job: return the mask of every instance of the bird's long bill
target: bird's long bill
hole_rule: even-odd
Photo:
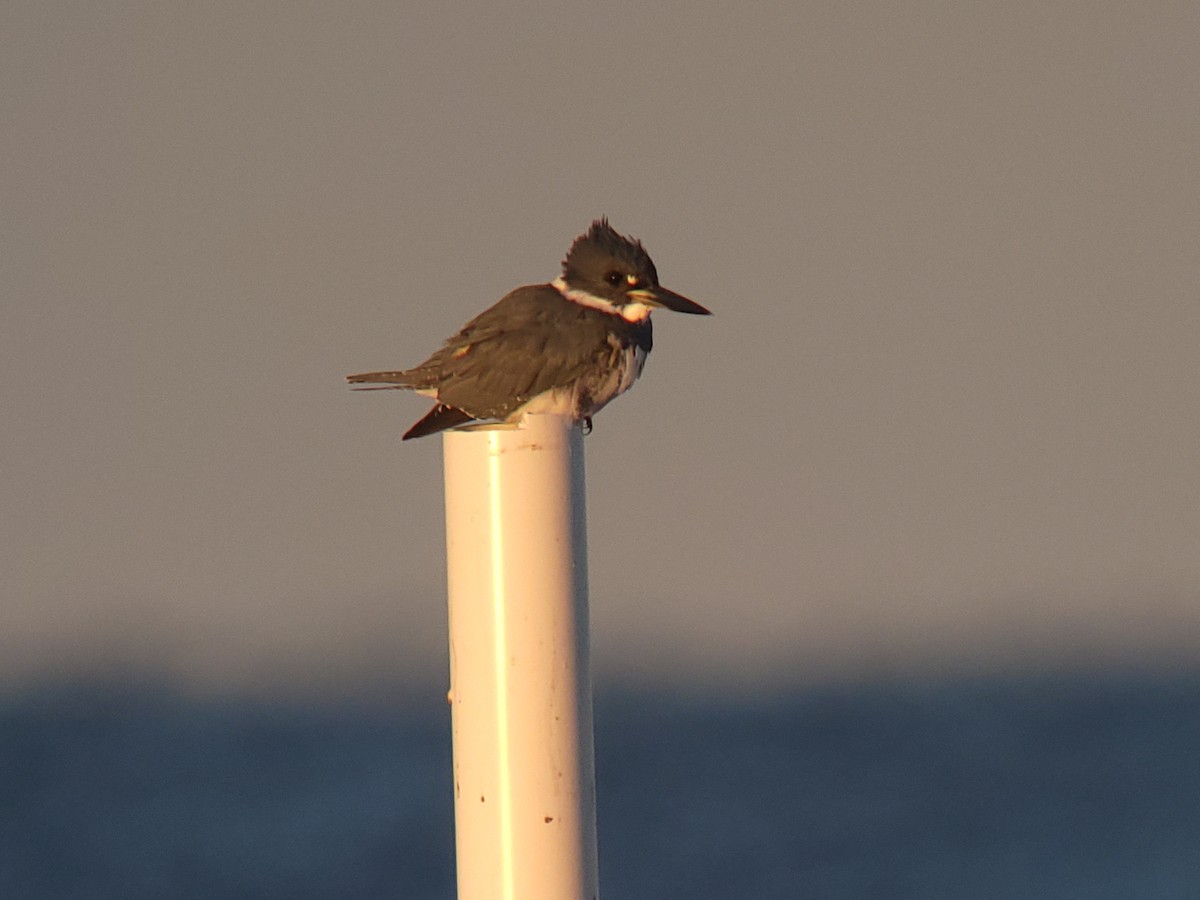
[[[681,313],[701,315],[711,315],[710,311],[704,307],[685,297],[660,286],[645,288],[629,292],[629,296],[650,306],[657,306]]]

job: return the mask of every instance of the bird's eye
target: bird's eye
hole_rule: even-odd
[[[625,279],[624,275],[620,272],[615,270],[607,273],[604,277],[606,282],[615,287],[621,284]]]

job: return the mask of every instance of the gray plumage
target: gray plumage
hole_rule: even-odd
[[[408,389],[437,398],[437,405],[403,436],[406,440],[478,420],[507,420],[529,411],[555,412],[586,420],[634,383],[653,344],[650,308],[660,306],[694,314],[708,314],[708,310],[658,285],[656,268],[640,243],[620,235],[602,218],[574,242],[563,264],[563,275],[551,283],[517,288],[472,320],[420,365],[408,370],[366,373],[347,377],[352,384],[375,386],[360,389]]]

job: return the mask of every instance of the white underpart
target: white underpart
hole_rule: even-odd
[[[628,321],[633,322],[637,322],[642,321],[649,317],[654,307],[652,307],[640,302],[636,301],[626,305],[620,309],[620,315]]]
[[[595,387],[590,399],[590,410],[586,413],[580,409],[579,384],[575,384],[552,389],[532,398],[509,415],[508,421],[516,421],[527,414],[564,415],[579,419],[586,415],[594,415],[615,398],[629,389],[641,375],[647,355],[646,351],[635,345],[623,349],[619,362],[602,384]],[[583,290],[569,288],[561,276],[550,283],[569,301],[635,322],[643,321],[651,314],[652,307],[636,301],[623,307]]]
[[[615,398],[631,388],[641,374],[647,355],[646,351],[635,345],[623,350],[620,362],[590,398],[591,408],[587,415],[594,415]],[[510,421],[514,421],[526,414],[566,415],[578,419],[583,417],[584,413],[580,408],[577,384],[549,390],[531,399],[510,416]]]
[[[534,397],[516,410],[510,415],[509,420],[514,421],[527,414],[537,414],[571,416],[578,419],[578,401],[574,386],[569,386],[552,389]]]
[[[617,306],[608,300],[594,295],[586,291],[569,287],[560,275],[550,283],[567,299],[580,305],[594,308],[606,313],[619,316],[630,322],[641,322],[649,316],[653,308],[643,303],[635,301],[624,306]]]
[[[638,345],[632,348],[632,360],[629,359],[629,350],[626,351],[626,359],[625,364],[622,368],[622,377],[614,397],[628,390],[641,375],[647,356],[647,351]]]

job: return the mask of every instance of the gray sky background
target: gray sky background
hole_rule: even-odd
[[[0,304],[0,617],[0,684],[12,688],[50,675],[147,669],[200,689],[330,689],[445,676],[440,441],[397,442],[426,403],[403,395],[348,393],[344,373],[411,364],[512,286],[551,279],[569,242],[600,213],[647,243],[665,284],[711,307],[714,319],[657,315],[657,347],[638,388],[603,413],[587,441],[594,643],[599,672],[607,677],[760,686],[828,678],[1106,665],[1195,665],[1200,659],[1200,14],[1196,3],[774,3],[770,4],[58,3],[7,1],[0,9]]]

